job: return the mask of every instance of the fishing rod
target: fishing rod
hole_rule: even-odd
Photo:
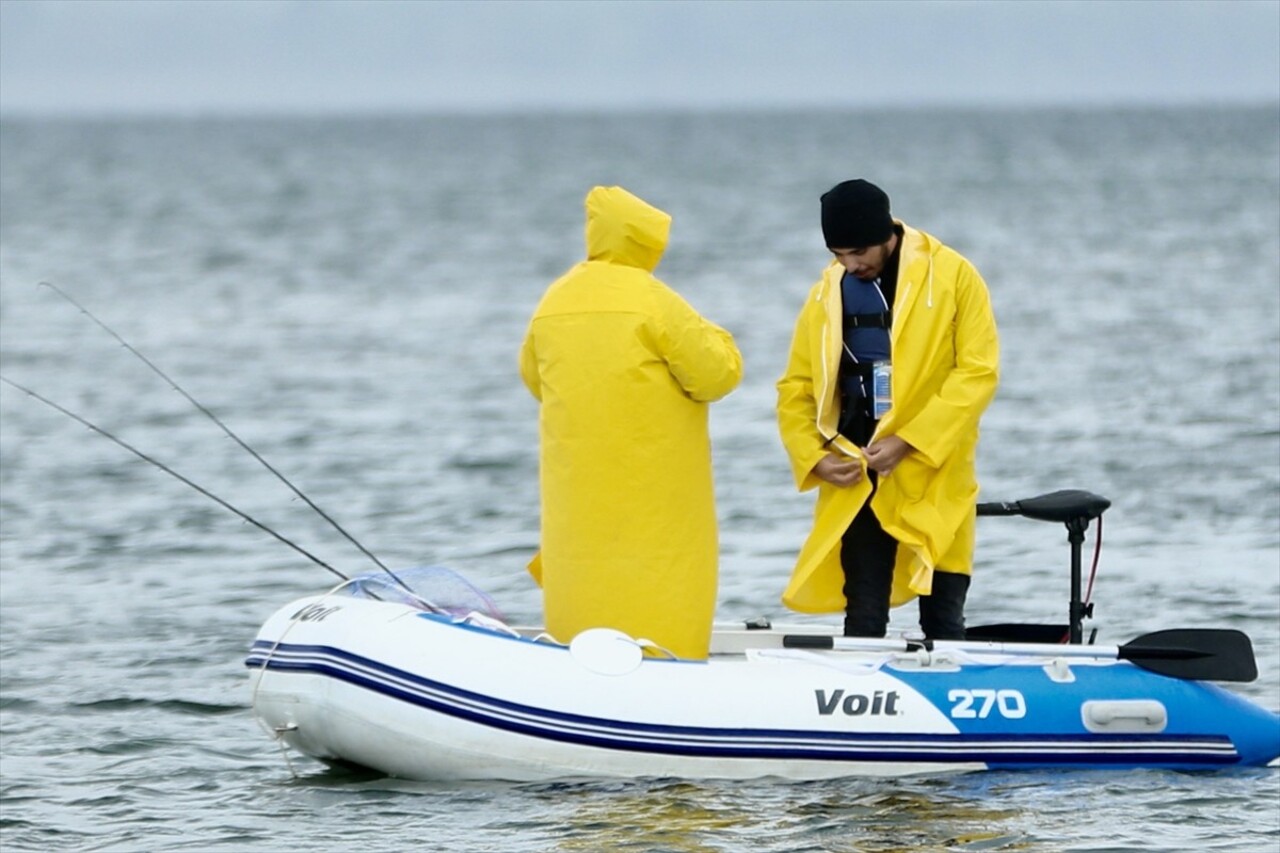
[[[270,535],[343,580],[351,580],[348,576],[274,530],[161,462],[149,456],[126,442],[74,412],[22,385],[0,375],[1,381],[68,416],[172,476]]]
[[[338,532],[370,559],[406,591],[413,592],[408,585],[336,521],[316,504],[286,477],[243,440],[212,412],[193,397],[173,379],[79,302],[57,286],[47,281],[43,281],[38,284],[49,288],[79,310],[139,359],[196,408],[210,419],[240,446],[291,490]]]

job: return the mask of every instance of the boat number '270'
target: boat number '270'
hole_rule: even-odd
[[[1023,718],[1026,714],[1026,704],[1023,696],[1019,691],[1010,689],[953,689],[948,692],[948,699],[952,704],[950,717],[969,719],[989,717],[994,709],[1004,718],[1015,719]]]

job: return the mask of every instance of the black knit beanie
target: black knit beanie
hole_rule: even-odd
[[[826,245],[831,248],[865,248],[882,244],[888,240],[894,230],[887,193],[863,178],[841,182],[821,196],[821,223]]]

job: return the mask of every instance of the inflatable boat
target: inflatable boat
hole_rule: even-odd
[[[272,737],[308,756],[417,780],[545,780],[570,777],[636,777],[817,779],[861,775],[896,775],[1008,768],[1086,767],[1196,769],[1270,765],[1280,760],[1280,715],[1213,682],[1249,681],[1257,676],[1252,647],[1245,634],[1227,629],[1177,629],[1151,633],[1119,646],[1085,644],[1081,633],[1090,608],[1079,598],[1082,531],[1109,503],[1086,492],[1072,490],[1010,504],[983,504],[981,515],[1018,515],[1066,523],[1072,547],[1072,593],[1067,626],[1005,625],[974,629],[965,641],[931,641],[907,636],[878,639],[845,638],[819,626],[716,625],[708,660],[676,660],[651,642],[601,626],[561,644],[533,627],[513,627],[478,610],[455,614],[413,593],[409,584],[375,583],[368,577],[289,603],[265,622],[248,654],[254,714]]]

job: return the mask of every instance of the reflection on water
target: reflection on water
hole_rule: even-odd
[[[654,783],[638,788],[634,785],[620,786],[611,791],[601,791],[598,786],[562,787],[557,791],[543,789],[538,795],[559,800],[557,811],[565,813],[553,849],[567,853],[588,853],[606,848],[619,851],[671,851],[675,853],[703,853],[725,849],[714,841],[752,823],[751,817],[739,805],[709,794],[708,789],[689,783]]]
[[[990,803],[981,796],[957,796],[951,780],[905,783],[900,780],[845,780],[816,783],[765,782],[686,782],[658,781],[610,784],[594,783],[543,785],[525,791],[543,801],[561,828],[554,834],[554,849],[566,853],[594,853],[599,850],[704,853],[754,849],[798,851],[807,850],[841,851],[872,850],[894,853],[932,849],[1009,850],[1025,849],[1024,812],[998,796]]]

